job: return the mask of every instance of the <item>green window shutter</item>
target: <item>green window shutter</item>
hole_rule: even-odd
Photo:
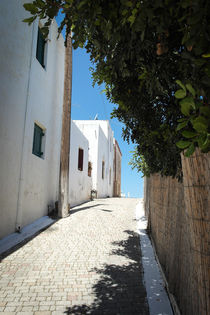
[[[44,135],[42,128],[41,128],[36,124],[34,124],[34,133],[33,144],[33,148],[32,153],[40,157],[44,154],[43,153],[41,149],[42,149],[42,139]]]
[[[44,59],[45,45],[45,40],[41,31],[39,27],[38,30],[37,44],[36,57],[37,59],[43,67],[45,67],[44,63]]]

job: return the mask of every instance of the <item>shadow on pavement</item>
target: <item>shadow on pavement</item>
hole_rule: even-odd
[[[137,234],[129,230],[125,231],[129,237],[125,240],[111,243],[117,247],[109,254],[116,256],[116,264],[106,264],[103,269],[94,269],[94,271],[101,276],[100,280],[93,286],[92,291],[95,297],[94,302],[89,305],[84,304],[82,305],[75,305],[69,308],[63,313],[76,315],[87,314],[91,314],[98,315],[102,314],[125,315],[144,315],[149,314],[149,311],[146,296],[146,291],[143,282],[143,272],[141,260],[141,253],[138,233]],[[126,258],[127,262],[123,260],[122,256]]]
[[[113,211],[111,210],[101,209],[97,207],[104,206],[104,204],[97,204],[92,206],[82,207],[78,208],[78,207],[75,209],[70,210],[70,215],[75,214],[77,212],[85,210],[89,210],[90,208],[94,208],[95,206],[96,210],[111,212]]]
[[[53,225],[60,219],[57,219],[49,225],[39,230],[32,235],[27,237],[21,241],[17,244],[13,246],[7,250],[1,253],[0,256],[0,263],[1,263],[3,259],[10,255],[25,245],[36,237],[44,231],[47,231],[47,233],[52,233],[52,232],[57,230],[58,228]],[[19,234],[16,231],[17,235]]]

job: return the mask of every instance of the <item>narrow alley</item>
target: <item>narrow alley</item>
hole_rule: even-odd
[[[0,314],[34,314],[38,315],[45,314],[124,314],[128,315],[135,314],[149,314],[145,288],[143,282],[143,273],[139,240],[139,236],[136,231],[135,208],[139,200],[133,199],[106,198],[86,203],[73,209],[70,216],[55,223],[2,260],[0,266]]]

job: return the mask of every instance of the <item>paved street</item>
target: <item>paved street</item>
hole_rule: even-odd
[[[93,201],[72,209],[70,217],[60,220],[2,260],[0,266],[0,314],[34,314],[38,315],[59,314],[122,314],[126,315],[139,314],[149,314],[146,298],[146,294],[142,279],[143,275],[139,242],[139,237],[136,233],[135,208],[139,199],[109,198]]]

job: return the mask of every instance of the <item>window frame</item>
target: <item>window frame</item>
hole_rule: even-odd
[[[34,131],[33,140],[32,153],[38,157],[43,158],[44,158],[43,145],[43,139],[45,135],[45,130],[36,123],[34,123]]]
[[[105,169],[105,163],[106,162],[102,161],[102,179],[104,179]]]
[[[92,164],[89,160],[88,165],[88,177],[92,177]]]
[[[42,33],[41,28],[42,27],[38,26],[37,39],[36,54],[36,58],[40,64],[45,70],[46,66],[45,61],[46,47],[46,43],[47,43]]]
[[[78,151],[78,169],[79,171],[83,171],[84,157],[84,150],[81,148],[79,148]]]

